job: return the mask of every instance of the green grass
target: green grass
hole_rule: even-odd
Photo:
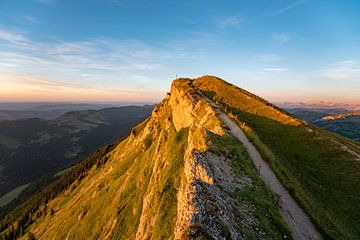
[[[249,177],[251,183],[245,185],[243,189],[234,189],[234,191],[228,193],[229,195],[240,199],[248,205],[251,205],[255,207],[253,214],[260,224],[259,228],[265,232],[265,239],[283,239],[286,235],[289,239],[291,235],[286,224],[282,219],[279,213],[277,198],[263,182],[260,177],[258,172],[246,150],[242,145],[242,143],[232,136],[219,136],[211,134],[211,140],[213,144],[209,150],[217,154],[225,156],[231,160],[231,166],[234,172],[240,177]],[[257,229],[249,228],[245,225],[238,224],[241,232],[245,237],[247,239],[257,239],[256,230]],[[243,213],[237,212],[238,222],[240,222]]]
[[[170,141],[166,147],[170,151],[168,154],[168,165],[164,173],[161,177],[160,181],[160,193],[159,198],[161,199],[158,207],[157,208],[157,213],[158,217],[155,223],[154,230],[153,239],[167,239],[174,236],[168,234],[173,232],[175,224],[177,212],[177,192],[180,185],[181,180],[184,176],[183,169],[184,161],[183,163],[185,148],[187,145],[188,129],[182,129],[176,132],[174,137]]]
[[[183,161],[185,148],[187,144],[188,129],[183,129],[177,132],[172,125],[168,131],[162,130],[160,134],[149,141],[149,135],[145,139],[146,152],[135,152],[130,160],[124,159],[123,162],[124,166],[120,166],[121,172],[116,175],[125,180],[122,174],[126,172],[137,172],[131,178],[126,180],[126,187],[122,192],[118,202],[117,211],[118,223],[113,235],[119,239],[126,239],[133,238],[140,221],[143,205],[143,199],[149,190],[153,192],[152,197],[147,201],[151,201],[150,207],[145,213],[156,219],[152,231],[152,235],[154,239],[166,239],[173,238],[173,230],[175,225],[177,210],[177,193],[183,173]],[[158,182],[151,181],[156,157],[155,153],[158,141],[160,144],[157,154],[162,155],[162,163],[158,163],[157,167],[162,167]]]
[[[246,132],[248,136],[263,155],[281,182],[286,187],[299,203],[325,237],[331,239],[360,239],[360,229],[357,225],[360,221],[360,165],[353,155],[343,149],[333,141],[337,141],[351,149],[355,152],[359,152],[359,145],[354,142],[327,132],[311,125],[307,125],[297,120],[293,121],[289,120],[290,116],[275,108],[269,109],[270,104],[253,97],[245,92],[230,85],[214,80],[216,84],[208,80],[207,84],[202,82],[201,88],[205,93],[212,89],[207,95],[219,103],[223,111],[230,113],[248,125],[253,131]],[[261,115],[256,111],[259,106],[262,110]],[[267,106],[260,107],[261,103]]]

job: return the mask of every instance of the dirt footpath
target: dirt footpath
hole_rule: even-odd
[[[312,239],[321,239],[321,235],[317,232],[311,221],[287,191],[281,184],[266,162],[264,161],[259,153],[249,140],[247,138],[243,132],[225,113],[219,112],[219,116],[229,128],[232,135],[239,139],[243,144],[247,150],[255,165],[259,170],[262,179],[270,188],[275,194],[279,196],[280,206],[280,211],[281,215],[286,223],[287,223],[292,235],[295,240]]]

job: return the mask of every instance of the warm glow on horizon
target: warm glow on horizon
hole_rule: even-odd
[[[83,87],[79,85],[54,82],[36,78],[23,76],[0,75],[0,102],[65,102],[69,101],[74,102],[141,102],[156,103],[161,101],[165,96],[166,91],[148,91],[145,89],[131,89],[109,88],[105,88]],[[266,99],[271,102],[333,102],[337,102],[360,103],[360,99],[351,95],[343,96],[337,91],[329,91],[324,93],[320,96],[318,91],[305,90],[301,91],[285,90],[273,92],[267,91],[260,91],[247,89],[259,96]],[[170,92],[170,84],[168,90]]]
[[[84,86],[59,82],[55,82],[37,78],[18,75],[0,75],[0,102],[62,102],[66,101],[77,102],[141,102],[156,103],[161,101],[165,96],[166,91],[170,90],[170,82],[167,90],[156,90],[150,91],[146,89],[123,89],[115,87],[111,88]],[[310,89],[293,91],[292,89],[284,89],[275,91],[251,89],[246,89],[271,102],[340,102],[359,103],[360,99],[355,95],[351,94],[343,96],[341,92],[337,91],[327,91],[320,93],[318,91]]]
[[[0,92],[0,102],[60,102],[64,101],[85,102],[144,102],[155,103],[160,101],[165,96],[165,92],[159,91],[147,91],[143,89],[118,89],[114,87],[110,89],[102,88],[83,87],[75,85],[53,83],[48,81],[22,76],[11,77],[11,76],[0,76],[0,81],[1,85]]]

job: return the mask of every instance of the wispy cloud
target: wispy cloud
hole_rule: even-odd
[[[39,23],[39,20],[33,16],[28,14],[24,14],[23,16],[22,14],[22,17],[25,21],[33,23]]]
[[[89,2],[94,4],[96,3],[107,4],[119,6],[126,6],[127,4],[127,0],[86,0]]]
[[[279,9],[271,14],[271,16],[275,16],[286,12],[303,4],[308,0],[297,0],[292,3],[284,7]]]
[[[162,68],[161,64],[154,62],[154,59],[166,58],[168,55],[164,54],[159,50],[153,49],[135,40],[94,39],[85,41],[71,42],[67,42],[59,41],[47,43],[39,42],[33,42],[23,35],[0,29],[0,39],[9,43],[5,47],[4,45],[0,54],[0,63],[5,64],[11,64],[14,66],[32,67],[30,66],[43,67],[63,68],[76,70],[83,69],[104,70],[117,72],[136,71],[144,71]],[[16,46],[21,44],[22,48]]]
[[[55,5],[56,4],[58,0],[35,0],[35,1],[48,5]]]
[[[11,80],[11,84],[15,84],[32,86],[33,87],[46,89],[53,88],[67,88],[80,87],[79,85],[71,83],[60,82],[58,81],[53,81],[37,77],[24,75],[13,74],[11,75],[1,75],[0,82],[3,84],[9,83]]]
[[[250,25],[258,22],[265,21],[266,19],[274,17],[291,10],[302,5],[308,1],[306,0],[296,0],[291,3],[291,4],[283,6],[276,10],[262,15],[257,16],[247,19],[244,25]]]
[[[1,29],[0,27],[0,40],[11,42],[11,43],[25,45],[28,41],[28,39],[22,34],[14,31],[10,31],[6,29]]]
[[[271,68],[266,68],[262,70],[265,72],[269,72],[276,73],[288,71],[288,69],[280,67],[273,67]]]
[[[273,62],[282,60],[282,57],[280,55],[276,54],[262,54],[258,56],[257,55],[257,59],[258,59],[263,62]]]
[[[274,41],[275,41],[281,44],[284,44],[288,42],[294,37],[294,33],[273,33],[272,38],[273,36]]]
[[[352,81],[355,80],[360,81],[360,60],[345,60],[347,61],[342,61],[334,63],[327,68],[320,71],[320,75],[324,77],[325,78],[333,80],[348,80]]]
[[[119,99],[125,96],[135,98],[135,93],[142,85],[150,90],[142,95],[144,91],[138,91],[137,99],[151,98],[150,92],[154,93],[152,99],[161,98],[159,94],[163,84],[168,85],[158,80],[168,76],[173,76],[174,71],[170,69],[168,62],[189,57],[186,52],[187,48],[183,49],[175,45],[159,48],[154,47],[137,40],[129,39],[94,38],[81,41],[58,41],[60,40],[41,42],[32,40],[31,36],[21,32],[0,28],[0,81],[2,89],[0,99],[4,98],[6,88],[8,91],[7,98],[11,98],[10,93],[19,91],[15,89],[37,89],[43,96],[46,88],[53,89],[57,94],[65,89],[74,95],[76,91],[70,88],[79,89],[84,86],[91,93],[93,89],[97,89],[95,96],[100,97],[101,92],[104,99],[108,99],[105,89],[111,92],[113,88],[119,87],[111,96],[115,99]],[[82,92],[83,98],[91,96]],[[124,95],[116,97],[115,92]],[[22,100],[20,92],[18,96]]]
[[[217,18],[215,21],[216,24],[218,28],[224,29],[228,27],[234,27],[239,26],[242,22],[243,24],[244,18],[240,16],[228,16],[230,17],[221,18]]]

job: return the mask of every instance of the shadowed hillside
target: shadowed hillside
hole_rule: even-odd
[[[110,108],[99,110],[93,110],[69,112],[53,120],[49,121],[36,118],[10,121],[0,121],[0,197],[11,190],[17,187],[21,188],[40,177],[47,176],[51,179],[54,174],[75,164],[99,147],[115,141],[129,133],[131,128],[148,117],[152,110],[153,106],[129,106],[131,107]],[[11,201],[11,198],[3,199],[7,197],[0,198],[0,207]],[[34,185],[39,184],[34,181]],[[46,179],[40,179],[41,182]]]
[[[289,109],[288,111],[298,117],[302,119],[310,122],[317,126],[321,127],[327,130],[338,134],[359,142],[360,142],[360,112],[352,112],[341,110],[333,109],[325,110],[327,109],[321,110],[305,110]],[[333,114],[330,112],[339,112],[340,110],[341,114],[337,113]]]

